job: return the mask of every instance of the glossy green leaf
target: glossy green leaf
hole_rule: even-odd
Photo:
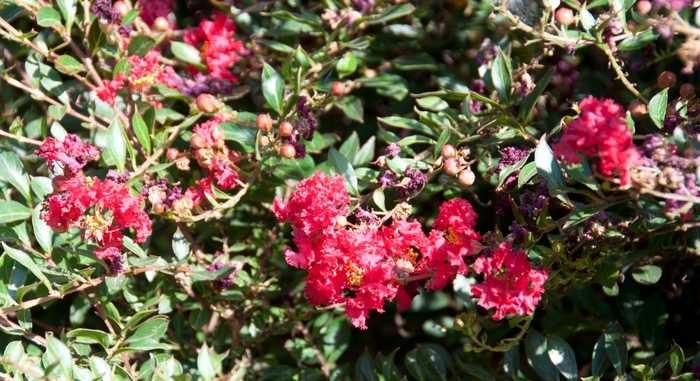
[[[69,348],[59,339],[53,336],[48,336],[46,339],[47,344],[44,356],[44,365],[47,367],[55,364],[57,370],[56,374],[68,379],[72,379],[73,373],[73,359]]]
[[[348,95],[343,97],[334,104],[343,111],[346,116],[352,120],[362,123],[364,123],[364,110],[361,99],[353,95]]]
[[[648,285],[652,285],[658,282],[662,275],[662,269],[655,265],[646,265],[632,269],[632,278],[637,282],[641,284]]]
[[[201,65],[201,55],[200,50],[184,42],[172,41],[171,44],[171,49],[174,56],[179,59],[187,63],[195,65]]]
[[[535,87],[524,99],[520,107],[518,117],[519,120],[524,122],[530,117],[532,110],[539,100],[540,97],[544,91],[547,87],[554,73],[554,69],[546,73],[537,83]]]
[[[345,77],[355,72],[357,68],[357,60],[355,55],[351,53],[347,53],[344,57],[337,61],[336,65],[336,69],[340,78]]]
[[[213,380],[217,375],[217,368],[214,357],[212,355],[209,348],[205,342],[200,350],[197,359],[197,367],[200,375],[204,381]]]
[[[499,48],[499,52],[493,61],[491,69],[491,79],[496,90],[499,94],[503,102],[509,103],[510,101],[512,83],[510,63],[508,59],[503,52]]]
[[[674,343],[674,344],[670,352],[669,362],[674,376],[678,375],[682,372],[685,360],[684,353],[682,349],[679,345]]]
[[[650,101],[648,107],[649,114],[651,118],[654,123],[659,129],[663,128],[666,115],[666,111],[668,104],[668,89],[664,89],[655,95]]]
[[[618,333],[605,333],[605,348],[607,357],[610,361],[615,369],[618,375],[623,375],[626,371],[628,355],[627,346],[625,341],[622,335]]]
[[[16,188],[27,201],[32,201],[30,189],[30,180],[18,156],[13,152],[4,148],[0,148],[0,179],[8,182]]]
[[[66,25],[70,30],[70,27],[74,22],[77,10],[77,6],[78,0],[56,0],[59,8],[63,16],[66,21]]]
[[[38,10],[37,15],[37,23],[41,26],[45,27],[60,26],[62,25],[60,13],[54,9],[50,7],[43,7]]]
[[[143,147],[148,155],[151,151],[151,144],[150,131],[144,120],[139,113],[135,113],[132,122],[133,129],[136,136],[139,142]]]
[[[262,78],[262,89],[264,97],[271,108],[279,114],[281,114],[284,106],[284,82],[281,76],[273,67],[268,64],[265,64],[263,69]]]
[[[642,48],[648,45],[654,41],[659,35],[657,31],[652,29],[644,32],[640,33],[635,36],[631,36],[627,38],[622,41],[617,45],[617,49],[622,51],[631,50],[637,50]]]
[[[547,352],[547,338],[539,332],[533,330],[530,333],[525,343],[525,349],[527,356],[528,362],[543,381],[559,381],[559,372],[557,367],[552,362]]]
[[[138,326],[133,333],[129,335],[124,341],[124,343],[133,343],[145,339],[153,339],[157,340],[161,338],[167,329],[168,323],[168,319],[164,316],[156,316],[151,318]]]
[[[364,166],[374,159],[375,145],[376,140],[375,136],[371,136],[360,148],[355,155],[353,159],[353,167],[359,167]]]
[[[555,158],[551,149],[546,140],[545,134],[540,139],[539,143],[535,151],[535,161],[537,169],[537,172],[547,180],[547,184],[549,189],[561,188],[565,186],[564,179],[559,165]]]
[[[173,252],[179,261],[183,261],[189,256],[190,252],[190,246],[188,242],[180,230],[178,229],[175,233],[172,240],[172,246]]]
[[[359,194],[357,178],[353,168],[349,161],[339,152],[331,147],[328,156],[328,166],[332,173],[340,175],[344,180],[350,194],[357,196]]]
[[[131,39],[128,46],[128,53],[131,55],[135,55],[141,57],[145,56],[148,51],[152,50],[155,45],[155,41],[149,37],[145,35],[139,34]]]
[[[416,120],[402,117],[394,116],[388,117],[379,117],[376,119],[380,122],[392,127],[410,130],[416,132],[435,138],[438,137],[436,133],[426,125]]]
[[[552,362],[567,380],[578,380],[578,368],[574,352],[568,343],[560,338],[555,336],[552,336],[547,339],[547,354]]]
[[[126,147],[127,143],[125,138],[123,129],[119,119],[115,118],[113,122],[110,125],[107,131],[107,137],[108,143],[104,153],[117,167],[120,172],[124,172],[126,159]]]
[[[640,313],[637,323],[640,341],[648,350],[655,350],[661,342],[665,329],[668,318],[668,314],[665,303],[659,294],[656,294],[645,301]]]
[[[602,377],[607,368],[611,365],[610,359],[607,356],[605,334],[602,334],[598,339],[594,347],[592,356],[591,369],[591,373],[593,376]]]
[[[31,209],[15,201],[0,200],[0,224],[5,224],[17,221],[25,220],[31,217],[32,213]]]
[[[357,361],[355,367],[355,373],[357,377],[358,381],[379,381],[380,379],[375,366],[374,360],[369,353],[365,352]]]
[[[353,132],[343,143],[338,150],[344,156],[349,160],[353,160],[359,149],[359,137],[356,131]]]

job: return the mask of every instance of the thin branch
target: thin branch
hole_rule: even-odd
[[[40,141],[25,137],[17,135],[12,134],[3,130],[0,130],[0,136],[4,136],[18,141],[24,143],[39,146],[43,145],[41,141]]]

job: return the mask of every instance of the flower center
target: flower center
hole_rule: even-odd
[[[95,214],[83,217],[81,222],[80,227],[85,230],[85,234],[84,238],[87,240],[93,237],[99,244],[103,241],[105,233],[112,224],[113,219],[112,217],[106,218],[102,215],[100,210],[96,210]]]
[[[449,227],[444,233],[445,238],[449,243],[457,245],[461,244],[461,240],[454,231],[453,227]]]
[[[362,283],[362,278],[364,271],[355,265],[352,261],[348,261],[346,268],[346,276],[350,285],[355,286],[360,286]]]

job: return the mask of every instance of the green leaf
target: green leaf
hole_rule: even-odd
[[[668,318],[668,314],[665,303],[659,294],[655,294],[650,298],[645,301],[639,316],[637,323],[637,330],[641,342],[648,350],[655,350],[661,342],[663,338],[666,325]]]
[[[373,25],[388,22],[399,18],[407,16],[413,13],[415,9],[414,5],[408,4],[402,4],[398,5],[393,5],[384,9],[384,10],[379,16],[365,22],[368,24]],[[359,23],[357,22],[353,25],[353,29],[355,29]]]
[[[33,230],[34,236],[41,247],[46,254],[51,254],[53,248],[52,241],[54,235],[53,231],[40,217],[42,209],[42,205],[38,204],[34,209],[32,213],[32,220]]]
[[[293,48],[287,45],[277,41],[272,40],[268,40],[258,39],[259,40],[255,40],[255,43],[261,44],[266,46],[273,50],[283,53],[284,53],[288,54],[293,52],[294,50]]]
[[[357,68],[357,60],[354,54],[349,51],[344,57],[337,61],[336,65],[336,69],[340,78],[345,77],[355,72]]]
[[[50,7],[43,7],[38,10],[37,15],[37,22],[40,26],[45,27],[60,26],[62,25],[61,21],[61,17],[58,11]]]
[[[547,180],[547,184],[549,189],[563,188],[565,185],[564,179],[559,165],[553,155],[553,153],[550,147],[546,141],[546,136],[543,134],[535,151],[535,161],[537,168],[537,172]]]
[[[604,373],[611,363],[607,355],[605,341],[605,334],[602,334],[599,338],[594,346],[592,358],[592,362],[591,373],[593,376],[602,377]]]
[[[552,362],[559,370],[563,376],[569,380],[578,380],[578,369],[574,352],[567,342],[556,336],[552,336],[547,339],[547,352],[549,357]]]
[[[600,188],[587,160],[579,153],[578,155],[582,158],[581,163],[577,164],[569,165],[564,166],[565,171],[575,180],[582,184],[586,185],[590,190],[598,191]]]
[[[151,151],[151,142],[150,133],[149,129],[141,115],[137,112],[138,113],[134,113],[134,116],[132,120],[132,124],[134,132],[139,142],[144,148],[149,155]]]
[[[18,156],[13,152],[4,148],[0,148],[0,178],[8,182],[16,188],[25,199],[30,202],[32,201],[30,187],[30,180]]]
[[[530,117],[532,110],[537,103],[540,97],[545,89],[548,85],[554,73],[554,69],[546,73],[537,83],[534,90],[527,95],[524,99],[520,107],[518,118],[520,121],[524,122]]]
[[[646,265],[632,269],[632,278],[637,282],[641,284],[648,285],[652,285],[658,282],[662,275],[662,270],[660,267],[653,265]]]
[[[359,149],[359,137],[356,131],[353,131],[349,138],[345,140],[339,149],[339,151],[345,158],[349,160],[353,160]]]
[[[224,133],[224,138],[227,140],[231,140],[237,142],[245,153],[249,153],[254,150],[255,142],[256,127],[254,125],[248,124],[247,120],[240,120],[237,121],[221,123],[220,125]],[[242,116],[240,112],[239,117]]]
[[[375,146],[376,139],[375,136],[371,136],[362,146],[357,152],[354,157],[353,162],[353,167],[359,167],[363,166],[368,163],[374,158]]]
[[[663,128],[666,115],[666,109],[668,105],[668,88],[661,91],[654,96],[649,103],[649,114],[651,118],[654,123],[659,129]]]
[[[122,19],[122,25],[132,24],[136,19],[139,15],[141,10],[139,9],[131,9]]]
[[[650,44],[657,38],[659,33],[652,29],[645,32],[638,34],[635,36],[631,36],[622,41],[617,45],[617,49],[622,51],[629,50],[637,50],[642,48]]]
[[[25,220],[31,217],[32,213],[31,209],[15,201],[7,200],[0,200],[0,224],[6,224],[11,222]]]
[[[46,351],[44,355],[44,364],[47,368],[51,365],[56,365],[56,368],[61,375],[70,380],[72,379],[74,362],[69,348],[59,339],[53,336],[47,336],[46,341],[47,342]]]
[[[197,359],[197,367],[200,374],[205,381],[209,380],[213,380],[217,375],[217,370],[220,370],[220,362],[218,368],[214,356],[210,353],[210,349],[205,342],[200,350]]]
[[[69,30],[70,26],[74,23],[75,17],[77,10],[77,0],[57,0],[58,6],[63,16],[66,21],[66,25]]]
[[[207,308],[201,308],[203,309],[198,309],[191,311],[189,315],[188,320],[191,326],[196,330],[200,330],[204,325],[208,323],[211,317],[212,313],[211,309]]]
[[[534,161],[525,165],[521,170],[518,176],[518,187],[522,187],[524,185],[533,177],[537,174],[537,167]]]
[[[528,362],[543,381],[559,381],[559,372],[557,367],[551,361],[547,352],[547,338],[539,332],[533,330],[530,333],[525,343],[525,348],[527,356]]]
[[[424,135],[436,138],[438,137],[436,133],[426,125],[416,120],[395,116],[388,117],[379,117],[376,119],[380,122],[396,128],[406,129],[424,134]]]
[[[57,62],[62,65],[56,65],[57,70],[68,74],[82,72],[86,70],[83,66],[81,62],[69,55],[62,55],[58,57]]]
[[[364,111],[363,106],[361,100],[357,97],[353,95],[348,95],[343,97],[334,104],[343,111],[346,116],[352,120],[362,123],[364,123],[363,114],[364,116]]]
[[[674,343],[670,353],[669,362],[674,376],[678,375],[682,372],[685,359],[684,357],[684,353],[682,349],[679,345]]]
[[[139,325],[134,332],[125,339],[123,343],[132,343],[146,339],[152,339],[159,340],[167,330],[168,322],[167,317],[159,315],[152,318]]]
[[[611,362],[619,376],[625,375],[626,371],[627,361],[628,355],[626,343],[622,335],[618,333],[605,333],[605,348],[607,356]]]
[[[362,77],[357,80],[363,87],[376,88],[379,95],[392,98],[400,102],[408,93],[408,89],[406,84],[406,80],[402,77],[394,74],[387,74],[383,73],[372,78]]]
[[[148,36],[140,34],[132,38],[132,39],[128,46],[128,53],[131,55],[136,55],[143,58],[148,51],[152,50],[155,45],[155,41]]]
[[[73,338],[76,342],[86,344],[100,344],[105,350],[109,348],[111,340],[109,334],[105,332],[97,330],[80,328],[69,331],[66,335],[67,338]]]
[[[330,148],[328,156],[328,166],[332,174],[339,174],[344,180],[345,185],[348,187],[349,194],[357,196],[359,193],[357,178],[351,163],[338,151],[334,148]]]
[[[492,64],[491,71],[491,77],[495,88],[501,98],[506,104],[510,102],[510,99],[512,83],[510,63],[501,49],[499,52]]]
[[[190,246],[188,242],[185,238],[181,231],[178,229],[175,233],[172,240],[172,246],[173,252],[179,261],[183,261],[189,256],[190,250]]]
[[[274,169],[273,174],[278,178],[285,181],[289,179],[300,181],[313,175],[314,171],[314,166],[315,164],[313,159],[309,154],[303,159],[291,159],[281,158],[283,159],[276,158],[279,162],[278,166]]]
[[[373,200],[377,206],[378,207],[383,211],[386,211],[385,202],[385,196],[383,190],[383,188],[377,188],[373,193]]]
[[[40,82],[41,86],[46,90],[57,97],[65,105],[69,104],[70,99],[66,91],[59,73],[51,66],[39,63],[39,69],[41,77]]]
[[[284,81],[280,74],[271,67],[267,62],[264,66],[262,76],[262,89],[264,97],[269,105],[279,114],[282,113],[284,102]]]
[[[173,41],[171,44],[171,49],[174,56],[179,59],[187,63],[191,64],[195,66],[203,66],[201,63],[201,52],[196,48],[188,44],[183,42]]]
[[[520,365],[520,343],[516,343],[516,344],[504,353],[504,357],[503,364],[504,371],[510,380],[516,380]]]
[[[94,56],[107,41],[107,37],[100,27],[99,22],[94,22],[90,24],[90,29],[87,36],[87,41],[91,51],[91,55]]]
[[[118,168],[120,172],[124,172],[126,159],[126,140],[124,136],[124,132],[118,118],[115,118],[108,128],[107,133],[107,138],[108,144],[104,152],[105,156],[109,157]]]
[[[449,108],[449,104],[442,99],[436,96],[427,96],[429,97],[415,99],[418,106],[424,109],[435,112],[439,112]]]
[[[427,53],[423,52],[419,53],[410,54],[403,56],[397,58],[391,61],[392,65],[395,69],[404,71],[423,70],[428,70],[430,71],[437,70],[437,64],[434,58]]]
[[[374,360],[369,353],[365,352],[357,361],[355,367],[355,373],[357,377],[358,381],[380,381],[375,365]]]
[[[58,121],[60,121],[65,115],[67,111],[67,107],[63,106],[50,105],[48,108],[49,114],[52,117]]]

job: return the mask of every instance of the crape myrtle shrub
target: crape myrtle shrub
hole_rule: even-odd
[[[700,379],[698,260],[700,183],[700,105],[695,90],[700,53],[700,8],[690,0],[501,1],[221,1],[1,0],[0,5],[0,191],[0,344],[2,379],[157,379],[318,379],[421,380],[570,379]]]

